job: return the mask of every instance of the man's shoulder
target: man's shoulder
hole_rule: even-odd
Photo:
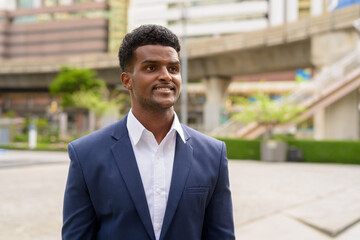
[[[184,131],[187,139],[187,143],[191,146],[193,153],[194,159],[200,164],[205,164],[209,166],[213,166],[216,169],[219,165],[219,159],[223,159],[223,155],[226,150],[225,143],[219,140],[186,126],[183,126]]]
[[[122,127],[124,119],[121,120],[110,125],[90,133],[79,138],[71,142],[71,144],[75,147],[84,147],[91,148],[92,146],[96,146],[106,144],[112,141],[117,138],[122,131]]]
[[[182,127],[185,133],[186,137],[190,137],[189,141],[199,142],[214,145],[222,145],[223,143],[223,142],[215,138],[205,134],[190,127],[183,124],[182,123]]]

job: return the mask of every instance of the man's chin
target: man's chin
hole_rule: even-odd
[[[174,104],[173,103],[171,104],[164,104],[159,106],[160,109],[165,110],[173,109]]]
[[[158,101],[156,105],[161,109],[165,109],[164,110],[172,108],[174,106],[175,102],[174,100],[170,100],[166,101]]]
[[[159,111],[159,112],[163,111],[172,110],[174,109],[174,105],[176,101],[175,101],[172,99],[166,100],[162,99],[157,101],[156,102],[154,98],[152,101],[142,102],[142,104],[139,104],[142,106],[143,110],[155,111]]]

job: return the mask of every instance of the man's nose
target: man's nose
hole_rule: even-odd
[[[171,74],[169,72],[167,68],[168,67],[162,67],[160,73],[159,79],[163,81],[167,81],[167,82],[172,80]]]

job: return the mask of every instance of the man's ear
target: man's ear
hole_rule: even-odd
[[[128,90],[132,90],[132,80],[131,80],[132,78],[131,73],[126,72],[122,72],[121,76],[121,80],[124,87],[125,88]]]

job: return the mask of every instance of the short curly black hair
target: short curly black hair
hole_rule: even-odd
[[[131,33],[126,34],[119,49],[118,57],[119,57],[120,66],[123,72],[130,71],[129,67],[130,68],[133,61],[135,51],[138,47],[146,45],[156,45],[169,46],[175,49],[179,55],[181,47],[180,46],[178,37],[175,34],[165,27],[158,25],[143,25],[133,30]]]

